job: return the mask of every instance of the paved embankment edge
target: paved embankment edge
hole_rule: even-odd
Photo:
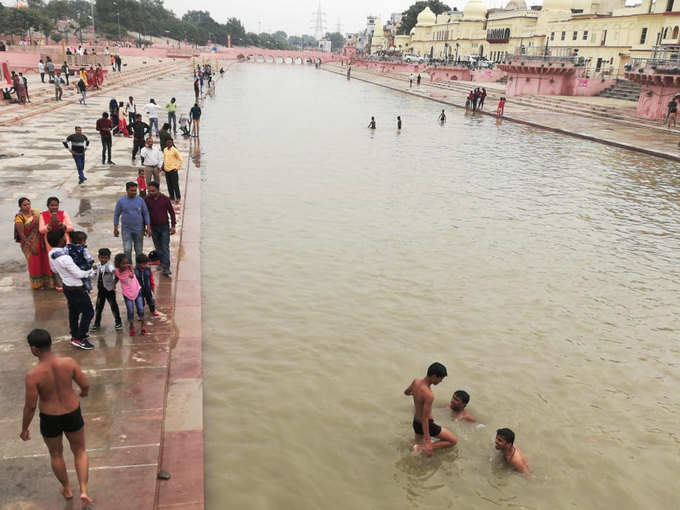
[[[204,436],[203,403],[201,278],[200,242],[201,238],[201,179],[200,170],[192,165],[191,157],[187,154],[187,159],[181,235],[175,275],[174,320],[177,329],[176,336],[170,347],[164,418],[162,430],[159,469],[170,473],[170,480],[157,480],[155,510],[203,510],[205,502],[204,475]]]
[[[622,142],[615,140],[555,127],[517,117],[509,114],[505,114],[502,119],[508,121],[554,132],[611,146],[625,149],[657,157],[680,162],[680,155],[650,149],[643,147]],[[463,109],[465,108],[464,104],[431,97],[415,91],[405,90],[399,87],[393,86],[352,74],[351,80],[356,80],[368,83],[435,102],[452,106]],[[346,72],[341,69],[335,69],[322,66],[322,70],[346,77]],[[480,111],[478,113],[496,118],[495,112]],[[647,126],[640,126],[643,129]]]

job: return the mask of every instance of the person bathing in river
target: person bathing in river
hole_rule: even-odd
[[[414,379],[404,392],[405,395],[413,397],[414,407],[414,417],[412,425],[414,431],[416,444],[412,447],[415,452],[424,451],[428,457],[433,455],[433,450],[454,446],[457,442],[457,438],[449,431],[436,424],[432,418],[432,410],[434,399],[431,386],[439,384],[447,375],[446,367],[440,363],[436,362],[429,366],[426,377],[421,379]],[[432,443],[432,437],[437,438],[436,442]]]
[[[400,116],[397,116],[397,129],[400,130],[401,130],[402,126],[402,121]]]
[[[519,472],[523,474],[527,474],[529,473],[527,461],[525,457],[516,445],[514,445],[515,435],[511,429],[507,428],[502,428],[497,430],[496,437],[494,443],[495,448],[501,452],[506,463]]]
[[[372,116],[368,126],[368,128],[372,129],[376,129],[376,122],[373,116]]]
[[[469,402],[470,398],[468,393],[462,390],[458,390],[453,393],[451,400],[447,406],[452,412],[454,421],[461,420],[473,423],[478,422],[465,408]]]
[[[439,116],[439,120],[442,124],[443,123],[446,121],[446,116],[445,111],[446,110],[442,109],[441,113]]]

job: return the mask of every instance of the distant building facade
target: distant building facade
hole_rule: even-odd
[[[436,15],[427,7],[418,15],[417,22],[408,35],[396,35],[391,42],[396,50],[439,59],[466,59],[470,56],[481,56],[500,63],[506,56],[515,54],[583,57],[590,72],[622,76],[625,67],[632,58],[650,57],[661,49],[680,46],[680,0],[644,0],[638,5],[625,7],[625,0],[544,0],[542,7],[527,8],[525,0],[510,0],[504,9],[487,9],[482,0],[469,0],[462,11],[452,11]],[[379,17],[370,49],[372,53],[387,49],[391,41],[385,29],[381,30]]]

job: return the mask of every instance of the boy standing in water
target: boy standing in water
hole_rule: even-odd
[[[51,352],[51,336],[46,330],[34,329],[27,337],[32,354],[38,358],[38,364],[26,374],[25,383],[26,393],[22,427],[20,438],[24,441],[31,440],[29,428],[37,406],[40,411],[40,431],[49,451],[53,471],[62,486],[60,490],[65,499],[71,499],[73,496],[63,455],[62,434],[66,435],[73,453],[76,471],[79,482],[81,503],[83,508],[92,503],[92,499],[88,495],[88,456],[86,450],[84,424],[78,398],[72,387],[73,380],[80,388],[80,397],[86,397],[89,390],[89,383],[76,361],[71,358],[59,358]]]
[[[424,451],[428,457],[432,456],[434,449],[444,448],[454,446],[457,442],[457,438],[449,431],[436,424],[432,418],[432,408],[434,397],[430,386],[439,384],[447,375],[445,366],[435,361],[428,369],[426,377],[421,379],[415,379],[403,393],[408,396],[413,396],[414,406],[414,412],[413,427],[416,443],[424,442],[421,444],[415,444],[412,449],[417,452]],[[433,443],[431,440],[432,436],[440,440]]]

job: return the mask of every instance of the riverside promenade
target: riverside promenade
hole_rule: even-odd
[[[569,112],[569,106],[565,99],[563,107],[556,100],[554,108],[546,109],[532,105],[531,100],[521,96],[508,98],[506,104],[502,121],[509,121],[549,130],[577,138],[585,139],[676,161],[680,161],[680,150],[677,145],[680,140],[680,131],[666,129],[658,123],[628,118],[622,119],[580,115]],[[475,88],[487,86],[488,94],[483,111],[474,115],[495,115],[499,96],[503,94],[503,85],[495,83],[456,82],[452,85],[439,82],[430,82],[425,76],[420,86],[409,87],[408,75],[401,73],[386,73],[369,70],[358,66],[352,66],[351,78],[432,100],[442,104],[461,108],[465,107],[466,93]],[[348,68],[332,63],[323,66],[324,70],[345,76]],[[589,99],[594,106],[602,103],[601,98],[570,98],[571,103],[586,103]],[[578,149],[578,142],[565,137],[565,144],[572,143]],[[538,96],[543,99],[552,96]],[[406,128],[409,122],[404,118]],[[385,126],[385,118],[381,123]],[[433,112],[438,107],[433,106]]]
[[[5,189],[0,200],[1,217],[0,234],[6,241],[0,245],[0,310],[2,370],[0,385],[0,509],[81,509],[79,498],[66,503],[60,494],[40,432],[37,413],[30,427],[31,440],[25,443],[19,438],[24,398],[24,374],[37,362],[26,345],[26,334],[37,326],[51,332],[55,354],[76,358],[90,382],[90,394],[82,402],[90,464],[89,491],[96,509],[155,509],[192,510],[204,508],[201,336],[200,241],[200,149],[196,139],[175,139],[186,163],[180,173],[182,203],[177,208],[177,234],[171,237],[172,278],[155,273],[158,317],[146,318],[148,335],[131,337],[124,331],[115,332],[109,307],[104,310],[101,330],[90,334],[95,351],[82,351],[70,346],[65,297],[53,290],[31,291],[24,257],[11,235],[19,196],[31,198],[33,208],[44,211],[46,198],[53,195],[61,199],[61,208],[69,213],[76,229],[88,233],[88,245],[95,258],[98,248],[109,247],[114,254],[122,251],[122,239],[112,236],[113,203],[124,194],[125,181],[136,180],[138,167],[130,164],[132,138],[113,137],[113,166],[101,165],[101,145],[94,125],[113,97],[123,102],[132,94],[141,108],[153,96],[162,108],[174,96],[184,114],[194,103],[190,63],[169,65],[146,81],[143,71],[116,84],[115,75],[102,92],[90,94],[86,107],[75,103],[26,107],[39,113],[0,123],[0,181]],[[78,186],[74,161],[60,141],[79,124],[92,143],[86,155],[85,184]],[[68,443],[64,440],[64,456],[75,493],[78,487]],[[157,479],[158,470],[167,470],[172,477],[165,482]],[[144,240],[145,253],[154,248],[150,238]],[[167,192],[163,181],[160,191]]]

